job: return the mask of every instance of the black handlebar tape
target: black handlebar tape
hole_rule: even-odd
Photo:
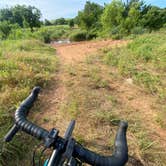
[[[28,121],[26,118],[27,115],[30,109],[33,105],[33,104],[35,101],[40,91],[40,87],[35,87],[32,91],[32,93],[21,103],[20,107],[16,110],[15,115],[15,122],[16,124],[20,129],[21,130],[33,136],[39,138],[37,139],[42,139],[44,140],[48,135],[48,131],[38,126],[33,123]]]
[[[19,129],[15,123],[6,135],[5,134],[4,141],[6,142],[10,142],[14,136],[19,130]]]
[[[126,137],[127,127],[128,127],[127,122],[120,122],[118,131],[116,135],[115,145],[115,149],[112,156],[101,156],[81,146],[80,144],[76,143],[74,147],[73,157],[75,157],[82,161],[92,165],[99,166],[110,166],[108,165],[115,166],[123,166],[128,160],[128,150]],[[26,119],[26,117],[29,111],[36,99],[40,91],[40,87],[35,87],[32,91],[32,93],[21,103],[20,107],[16,110],[15,115],[15,124],[9,132],[6,137],[7,141],[11,139],[15,135],[18,130],[21,130],[39,139],[46,140],[48,136],[49,132],[46,130],[30,122]],[[58,148],[60,143],[65,141],[60,136],[56,143]]]
[[[87,163],[91,165],[100,166],[124,166],[125,164],[128,160],[128,150],[126,137],[126,133],[128,125],[127,122],[120,121],[119,127],[118,131],[116,135],[115,145],[115,149],[112,156],[100,156],[100,155],[93,152],[89,150],[84,148],[84,147],[79,144],[76,144],[75,146],[73,155],[78,158],[82,161]]]

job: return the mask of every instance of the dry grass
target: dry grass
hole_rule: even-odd
[[[7,40],[0,43],[0,136],[2,139],[13,123],[13,116],[14,112],[20,103],[29,93],[34,86],[39,86],[44,87],[48,86],[57,68],[57,59],[55,56],[55,50],[48,46],[38,41],[34,40],[30,40],[10,41]],[[12,144],[5,144],[0,141],[0,165],[10,165],[14,166],[12,161],[15,161],[15,165],[20,165],[22,159],[30,156],[25,155],[31,153],[31,144],[36,143],[32,138],[28,138],[23,135],[19,135],[13,140]],[[29,162],[31,160],[28,158]]]

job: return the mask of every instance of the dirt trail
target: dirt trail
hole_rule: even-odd
[[[42,93],[42,97],[43,103],[41,112],[37,116],[36,120],[45,128],[50,129],[54,127],[59,128],[61,136],[66,129],[71,119],[66,116],[64,112],[62,115],[62,111],[66,103],[69,92],[67,88],[67,85],[77,81],[82,73],[78,73],[76,77],[71,76],[76,74],[73,71],[81,70],[77,67],[81,64],[81,68],[83,68],[86,57],[92,54],[95,54],[99,49],[116,47],[122,44],[126,44],[128,42],[121,40],[117,41],[107,40],[103,40],[101,41],[83,42],[77,43],[58,45],[51,45],[56,49],[56,53],[60,62],[59,71],[57,72],[50,88]],[[133,84],[132,85],[125,82],[125,80],[109,80],[110,75],[110,70],[102,68],[103,72],[103,78],[105,74],[105,76],[109,81],[110,87],[112,87],[113,91],[118,98],[124,108],[120,107],[118,112],[122,111],[122,115],[126,111],[125,116],[132,119],[131,116],[137,116],[141,118],[141,122],[142,126],[148,130],[151,138],[155,140],[152,144],[146,145],[148,150],[153,144],[163,146],[166,150],[166,134],[165,130],[160,128],[155,122],[156,114],[152,108],[152,103],[155,103],[155,99],[143,92],[140,88]],[[87,115],[84,113],[80,115],[77,125],[77,129],[78,129],[80,133],[84,134],[84,129],[88,130],[87,133],[91,133],[85,137],[92,139],[88,139],[93,142],[96,141],[101,142],[101,147],[106,144],[105,139],[108,145],[108,141],[106,138],[110,132],[110,128],[107,124],[103,126],[95,133],[95,126],[91,127],[93,125],[89,119],[90,110]],[[133,153],[140,162],[138,165],[153,165],[153,163],[147,164],[140,157],[141,153],[138,148],[133,150]],[[131,149],[136,148],[137,144],[135,141],[135,137],[132,132],[130,132],[128,138],[131,145]],[[78,85],[70,87],[75,91],[80,87],[83,81],[81,79],[81,84],[78,80]],[[98,137],[103,131],[105,132],[104,139],[101,139],[102,136]],[[84,121],[82,122],[81,116],[84,116]],[[100,96],[102,95],[103,91],[100,91]],[[128,109],[133,112],[130,112],[124,109]],[[85,118],[87,118],[87,123],[85,123]],[[81,69],[83,73],[85,69]],[[87,75],[84,72],[83,75]],[[103,103],[106,105],[108,103]],[[136,165],[131,163],[131,165]],[[155,152],[156,154],[159,152]]]
[[[63,121],[60,116],[58,119],[60,107],[64,102],[68,92],[67,91],[65,87],[65,82],[67,81],[66,70],[70,69],[71,68],[85,60],[86,56],[97,51],[97,50],[105,48],[117,47],[121,44],[125,44],[128,42],[120,40],[115,41],[109,40],[101,40],[103,41],[82,42],[75,43],[69,44],[65,44],[61,45],[57,44],[51,45],[56,49],[56,53],[60,62],[60,65],[59,70],[54,79],[50,88],[51,90],[43,92],[42,97],[43,99],[44,97],[44,104],[41,112],[37,119],[37,122],[45,117],[44,121],[47,123],[40,122],[42,126],[48,129],[49,129],[55,126],[61,130],[61,133],[64,133],[65,130],[68,125],[69,121]],[[50,116],[51,117],[53,117],[51,119],[55,119],[50,121]]]
[[[94,42],[94,41],[74,43],[61,45],[53,45],[57,50],[57,52],[60,57],[59,57],[62,63],[63,61],[63,65],[66,64],[73,64],[79,62],[80,62],[86,58],[86,56],[97,51],[99,49],[109,48],[112,47],[116,46],[116,47],[120,45],[120,44],[124,44],[127,42],[125,41],[120,40],[115,41],[109,40],[101,40],[103,41],[98,41]]]

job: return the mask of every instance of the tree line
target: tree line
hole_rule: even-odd
[[[91,37],[104,36],[112,36],[114,35],[120,37],[125,35],[141,33],[145,31],[150,31],[157,30],[166,25],[166,8],[162,8],[155,6],[150,5],[146,5],[142,0],[128,0],[124,1],[120,0],[112,0],[111,3],[102,6],[98,4],[93,2],[87,1],[82,11],[78,11],[77,17],[70,19],[60,18],[53,20],[47,20],[41,21],[41,14],[40,10],[33,6],[17,5],[13,7],[9,8],[1,9],[0,12],[0,28],[1,38],[7,38],[11,30],[15,28],[30,28],[32,33],[34,31],[34,27],[39,27],[43,25],[47,26],[52,25],[68,25],[73,28],[75,24],[82,30],[86,33]]]
[[[166,26],[166,8],[160,8],[156,6],[148,5],[146,5],[143,1],[139,0],[128,0],[124,1],[118,0],[112,0],[110,4],[106,4],[103,6],[93,2],[87,1],[85,5],[83,10],[78,12],[78,16],[76,18],[77,24],[83,29],[87,30],[88,32],[91,31],[95,33],[105,34],[106,35],[113,35],[117,34],[122,35],[127,35],[132,33],[136,33],[141,31],[146,30],[151,32],[153,30],[157,30],[164,26]]]

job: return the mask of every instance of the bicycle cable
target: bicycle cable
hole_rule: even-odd
[[[44,147],[39,156],[39,163],[38,161],[39,166],[41,165],[41,157],[42,157],[44,153],[47,149],[48,148]]]
[[[31,161],[32,164],[30,165],[35,166],[35,158],[37,149],[44,143],[41,143],[37,145],[33,151],[32,158],[32,163]]]

